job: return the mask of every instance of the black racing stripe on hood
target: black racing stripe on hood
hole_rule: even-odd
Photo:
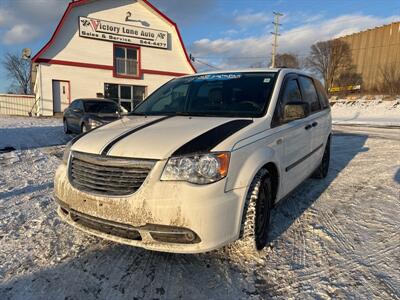
[[[180,156],[197,153],[203,153],[211,151],[215,147],[228,137],[254,122],[251,120],[234,120],[218,126],[198,136],[182,146],[174,152],[172,156]]]
[[[133,129],[128,131],[122,135],[118,137],[112,141],[105,147],[104,148],[101,154],[102,155],[104,156],[108,154],[108,153],[114,145],[123,139],[129,136],[130,135],[135,133],[143,129],[153,125],[162,121],[170,118],[174,116],[166,116],[150,122],[143,125],[137,127]]]

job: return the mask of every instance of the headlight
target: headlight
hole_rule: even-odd
[[[63,158],[62,160],[65,165],[69,164],[68,163],[68,161],[71,151],[72,143],[73,145],[72,141],[71,141],[67,143],[64,151]]]
[[[88,124],[91,129],[101,126],[103,123],[97,120],[91,119],[89,119],[88,122]]]
[[[185,181],[197,184],[206,184],[215,182],[225,177],[226,177],[228,171],[230,156],[230,152],[221,152],[217,153],[212,153],[195,155],[191,156],[173,157],[168,160],[161,177],[161,180],[166,181]]]

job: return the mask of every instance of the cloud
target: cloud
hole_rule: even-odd
[[[18,0],[13,2],[14,8],[19,16],[29,16],[29,18],[24,17],[21,19],[27,20],[31,23],[36,25],[43,24],[48,24],[59,20],[62,14],[65,10],[69,1],[70,0]]]
[[[191,46],[191,51],[194,56],[206,61],[211,64],[223,68],[248,67],[254,65],[260,65],[267,66],[270,60],[272,37],[268,34],[260,34],[236,39],[227,37],[212,40],[210,39],[201,39],[194,42]],[[379,18],[374,16],[357,14],[345,15],[328,20],[305,24],[282,32],[282,34],[279,38],[279,52],[289,52],[297,54],[300,58],[305,57],[308,53],[310,46],[314,43],[321,40],[326,40],[353,33],[380,25],[387,24],[400,19],[400,16],[394,16],[386,18]]]
[[[239,25],[244,26],[258,25],[272,21],[270,12],[269,14],[261,12],[256,13],[250,12],[251,13],[239,14],[238,12],[234,18],[234,22]]]
[[[150,2],[164,12],[174,21],[179,24],[188,25],[201,18],[212,12],[216,4],[216,0],[167,0],[154,0]]]
[[[8,12],[4,9],[0,8],[0,27],[1,27],[7,22],[7,18]]]
[[[3,43],[8,45],[26,43],[43,34],[49,34],[49,28],[54,28],[57,22],[61,17],[62,13],[64,12],[69,1],[65,0],[19,0],[10,2],[5,1],[0,3],[0,26],[2,29],[3,35],[1,39]]]
[[[39,35],[39,30],[35,28],[30,25],[24,24],[19,24],[14,26],[5,33],[2,39],[3,43],[8,45],[15,44],[20,44],[29,42],[35,38]]]

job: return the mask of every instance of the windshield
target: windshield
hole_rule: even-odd
[[[85,100],[84,105],[85,112],[90,113],[111,113],[115,114],[118,113],[118,106],[116,103],[101,101],[86,101]]]
[[[185,115],[200,116],[233,117],[261,117],[265,112],[268,106],[270,97],[273,89],[276,73],[247,73],[226,73],[203,75],[174,79],[163,86],[153,93],[130,114],[159,115]]]

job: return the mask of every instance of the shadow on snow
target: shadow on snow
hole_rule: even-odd
[[[11,149],[23,150],[62,145],[66,144],[72,137],[68,136],[64,134],[62,126],[35,126],[37,127],[14,128],[0,128],[0,153],[5,152],[6,148]]]

